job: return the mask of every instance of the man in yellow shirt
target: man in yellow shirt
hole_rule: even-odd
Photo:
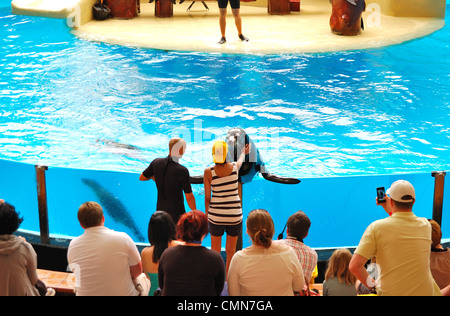
[[[369,225],[363,235],[350,263],[350,270],[368,288],[376,288],[378,295],[403,296],[423,296],[442,295],[430,272],[431,227],[427,219],[418,217],[411,211],[415,200],[415,189],[408,181],[400,180],[393,183],[387,192],[386,202],[379,202],[377,197],[377,205],[381,205],[390,216],[384,219],[378,220]],[[369,276],[364,266],[371,257],[376,257],[380,277],[375,281]]]

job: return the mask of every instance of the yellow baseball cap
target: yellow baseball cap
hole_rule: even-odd
[[[228,146],[226,142],[224,141],[215,141],[212,148],[212,154],[214,163],[224,163],[226,160],[226,158],[228,150]]]

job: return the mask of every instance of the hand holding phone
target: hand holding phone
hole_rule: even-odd
[[[386,202],[385,195],[386,197],[385,192],[385,188],[383,187],[379,187],[375,190],[377,190],[377,202],[380,203],[384,203]]]

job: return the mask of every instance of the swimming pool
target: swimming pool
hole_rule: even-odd
[[[11,15],[8,1],[0,0],[0,68],[0,159],[63,168],[106,170],[115,172],[140,173],[152,158],[167,155],[167,140],[172,136],[183,136],[188,142],[188,150],[183,161],[193,175],[201,174],[210,161],[210,150],[213,139],[223,138],[229,129],[236,126],[243,127],[256,143],[271,173],[315,181],[320,178],[340,179],[351,176],[414,174],[448,169],[450,143],[449,122],[450,116],[449,5],[447,5],[447,26],[425,38],[386,48],[336,53],[289,55],[232,55],[168,52],[118,46],[83,41],[72,36],[63,21]],[[248,206],[256,206],[258,193],[271,188],[272,184],[257,178],[246,196]],[[303,207],[293,200],[289,213]],[[285,216],[277,220],[282,227]],[[318,240],[315,245],[323,245],[323,240]],[[267,207],[276,207],[277,201]]]

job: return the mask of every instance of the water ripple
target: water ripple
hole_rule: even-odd
[[[210,145],[215,138],[223,138],[230,127],[244,127],[257,144],[271,172],[289,176],[319,176],[446,170],[450,164],[450,135],[449,130],[450,106],[450,62],[448,58],[449,26],[423,39],[383,49],[324,54],[264,56],[246,56],[157,51],[86,42],[72,37],[62,22],[58,20],[10,15],[8,9],[0,8],[0,139],[0,158],[62,166],[140,172],[152,158],[166,154],[167,141],[172,136],[184,136],[189,143],[184,162],[195,175],[210,163]],[[140,150],[138,155],[106,150],[97,144],[100,138],[135,146]]]

